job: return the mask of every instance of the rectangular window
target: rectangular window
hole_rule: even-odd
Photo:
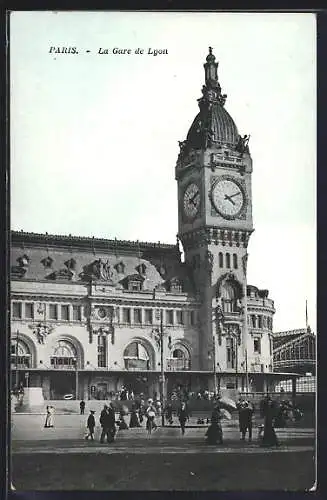
[[[135,281],[137,282],[132,282],[134,281],[130,282],[129,283],[129,287],[128,285],[129,290],[134,291],[140,291],[141,289],[141,282]]]
[[[34,317],[34,304],[32,303],[25,303],[25,318],[29,319],[33,319]]]
[[[262,328],[263,327],[262,316],[260,316],[262,315],[258,316],[258,324],[259,328]]]
[[[77,305],[73,305],[73,320],[76,321],[81,321],[82,319],[82,313],[81,306]]]
[[[195,311],[190,311],[190,323],[191,325],[195,325]]]
[[[145,323],[148,324],[152,324],[153,322],[153,310],[151,309],[145,309]]]
[[[137,324],[138,324],[142,323],[142,310],[138,308],[136,309],[134,309],[134,323]]]
[[[56,320],[58,319],[58,308],[57,304],[49,304],[49,319]]]
[[[176,321],[178,325],[182,325],[184,324],[183,311],[179,310],[177,310],[176,313]]]
[[[166,310],[166,324],[169,325],[173,325],[173,310]]]
[[[67,305],[62,305],[61,308],[61,319],[65,321],[68,321],[69,319],[69,306]]]
[[[254,345],[253,343],[254,347],[254,353],[261,354],[261,343],[260,339],[254,339]]]
[[[223,308],[224,312],[232,312],[232,301],[227,299],[223,299]]]
[[[19,302],[13,302],[13,318],[22,318],[22,304]]]
[[[106,338],[107,337],[99,335],[101,336],[98,336],[98,347],[97,349],[98,353],[98,367],[106,367]]]
[[[130,325],[131,321],[131,312],[129,308],[123,308],[123,323],[129,323]]]

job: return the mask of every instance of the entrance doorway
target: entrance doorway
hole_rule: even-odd
[[[143,394],[145,398],[152,397],[154,396],[150,392],[150,386],[148,376],[145,374],[125,374],[124,377],[124,385],[128,392],[133,392],[135,398]]]
[[[76,381],[75,373],[59,372],[57,373],[52,373],[50,377],[50,391],[51,399],[55,400],[58,399],[63,399],[64,396],[68,394],[72,394],[75,399]]]

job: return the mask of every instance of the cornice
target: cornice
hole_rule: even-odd
[[[24,294],[20,293],[11,293],[11,300],[47,302],[54,302],[58,303],[63,302],[70,302],[79,303],[82,305],[86,303],[94,305],[111,305],[131,307],[165,308],[176,309],[195,309],[200,307],[200,302],[196,301],[191,301],[183,302],[174,300],[174,301],[167,300],[163,298],[157,299],[147,298],[149,299],[137,299],[121,297],[98,297],[86,295],[82,297],[81,296],[57,295],[52,294],[47,296],[39,294],[28,293]]]
[[[100,251],[105,252],[112,251],[122,253],[127,252],[127,253],[139,251],[144,252],[148,250],[175,254],[176,256],[180,255],[178,247],[174,244],[134,241],[126,240],[110,239],[65,235],[57,235],[18,231],[11,231],[11,246],[23,246],[27,247],[40,246],[56,247],[88,251]]]
[[[235,229],[220,227],[218,228],[214,226],[205,226],[207,227],[186,232],[180,235],[181,240],[185,249],[204,246],[211,244],[223,247],[227,245],[240,247],[239,246],[247,248],[250,236],[253,230],[241,229]]]

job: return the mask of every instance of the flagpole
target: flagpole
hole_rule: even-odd
[[[306,329],[308,329],[308,318],[307,303],[307,299],[306,302],[306,307],[305,311],[306,317]]]

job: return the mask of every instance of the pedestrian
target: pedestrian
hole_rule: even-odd
[[[48,427],[53,428],[54,426],[54,408],[53,406],[49,406],[48,413],[49,414],[48,419]]]
[[[207,439],[206,440],[207,444],[216,444],[219,440],[219,444],[223,444],[223,435],[221,423],[221,418],[222,420],[223,416],[218,405],[216,405],[212,413],[211,419],[211,423],[209,426],[205,435]]]
[[[140,421],[139,420],[137,408],[135,403],[133,403],[132,406],[131,410],[131,414],[129,426],[130,428],[137,427],[141,427]]]
[[[185,402],[183,402],[178,412],[178,416],[180,424],[182,435],[186,434],[185,433],[185,429],[186,421],[189,420],[189,417]]]
[[[89,437],[90,437],[92,441],[94,440],[94,436],[95,420],[95,416],[94,418],[95,411],[91,410],[87,421],[87,425],[88,433],[85,438],[87,441]]]
[[[84,415],[85,405],[85,403],[83,399],[80,403],[80,414],[83,415]]]
[[[156,426],[155,419],[156,413],[154,404],[152,399],[149,399],[148,402],[148,406],[145,413],[146,417],[147,417],[146,428],[150,434],[152,429],[155,430],[157,429],[157,424]]]
[[[101,413],[100,418],[100,423],[102,430],[100,438],[100,442],[103,443],[105,438],[107,439],[107,443],[113,442],[116,431],[115,424],[115,413],[111,403],[109,406],[105,405]]]
[[[114,407],[112,403],[110,403],[108,409],[108,416],[109,434],[110,442],[113,442],[115,437],[116,432],[115,411]]]
[[[262,411],[264,418],[264,428],[262,441],[261,446],[277,446],[279,445],[275,431],[273,425],[276,412],[276,408],[274,403],[270,397],[268,396],[265,400],[262,405]]]
[[[50,406],[46,406],[46,416],[44,428],[46,428],[50,427],[49,422],[51,414],[50,410]]]
[[[171,426],[173,423],[173,417],[172,419],[173,411],[172,404],[170,403],[168,403],[166,409],[166,419]]]
[[[239,417],[241,436],[241,440],[245,440],[246,433],[248,430],[249,438],[249,442],[251,442],[252,438],[252,418],[254,410],[251,404],[247,401],[245,401],[242,405],[239,411]]]
[[[125,409],[123,408],[122,408],[119,415],[119,419],[117,423],[118,423],[119,429],[120,430],[126,430],[129,428],[127,423],[126,420],[126,416],[127,414]]]

